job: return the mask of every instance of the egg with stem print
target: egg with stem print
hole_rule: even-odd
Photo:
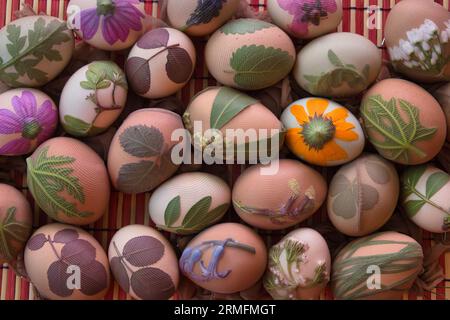
[[[286,143],[289,149],[299,158],[311,164],[322,166],[337,166],[351,161],[357,157],[362,153],[365,143],[365,137],[359,122],[356,117],[345,108],[335,102],[322,98],[305,98],[295,102],[285,109],[281,117],[283,123],[287,130],[286,137]]]

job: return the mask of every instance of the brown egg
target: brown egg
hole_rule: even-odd
[[[447,132],[445,116],[437,101],[427,91],[415,84],[401,79],[387,79],[379,82],[366,92],[361,105],[361,112],[364,124],[369,140],[381,155],[389,160],[402,164],[410,165],[421,164],[429,161],[437,155],[444,144]]]
[[[234,293],[245,290],[253,286],[262,276],[265,270],[267,262],[267,250],[263,241],[256,233],[249,228],[243,225],[235,223],[224,223],[213,226],[207,229],[195,237],[187,246],[184,250],[179,262],[181,272],[198,286],[211,291],[225,294]]]
[[[352,241],[341,250],[333,263],[332,270],[332,288],[335,298],[339,300],[401,300],[404,292],[410,289],[423,269],[423,251],[421,245],[409,236],[396,232],[389,231],[374,234]]]
[[[434,96],[442,107],[446,117],[447,125],[447,142],[450,142],[450,84],[448,83],[447,83],[434,92]]]
[[[331,182],[327,205],[328,207],[328,216],[335,227],[341,232],[350,236],[362,236],[367,235],[375,231],[384,225],[392,215],[396,207],[399,194],[399,179],[395,168],[391,163],[379,156],[366,154],[341,168],[336,174]]]
[[[109,261],[113,275],[116,280],[124,291],[129,294],[135,299],[142,300],[166,300],[172,297],[177,289],[179,280],[178,261],[174,251],[170,243],[157,231],[149,227],[141,225],[129,225],[118,230],[111,240],[108,252]]]
[[[32,223],[32,215],[31,208],[27,200],[23,194],[13,187],[5,184],[0,184],[0,233],[2,236],[0,239],[0,266],[4,263],[14,263],[19,255],[20,255],[31,233]]]
[[[327,188],[326,182],[318,172],[298,161],[285,159],[272,163],[273,171],[269,174],[264,173],[263,168],[269,169],[268,165],[255,165],[244,171],[237,180],[233,189],[233,204],[236,211],[243,220],[253,226],[258,228],[272,230],[284,229],[305,221],[320,208],[326,198]]]
[[[95,222],[106,212],[109,201],[110,187],[108,173],[104,162],[93,150],[83,143],[72,138],[58,137],[49,140],[40,146],[27,161],[27,179],[30,190],[37,204],[49,217],[60,222],[77,225],[85,225]]]
[[[83,230],[75,227],[63,224],[50,224],[37,229],[28,242],[25,251],[25,264],[29,278],[41,296],[47,299],[56,300],[98,300],[104,297],[110,285],[110,273],[107,255],[99,243],[90,234]]]
[[[154,108],[155,109],[143,109],[133,112],[123,123],[116,133],[112,141],[108,157],[108,168],[113,186],[120,191],[128,193],[141,193],[153,190],[176,172],[178,166],[173,163],[171,158],[172,148],[176,145],[178,141],[172,141],[171,136],[175,130],[184,130],[181,118],[179,115],[167,110]]]

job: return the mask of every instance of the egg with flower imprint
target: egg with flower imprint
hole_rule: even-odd
[[[42,92],[34,89],[12,89],[0,95],[0,155],[5,156],[12,156],[25,155],[31,153],[43,142],[52,137],[58,124],[58,113],[56,105],[49,96]]]
[[[69,28],[74,30],[85,42],[92,46],[103,50],[114,51],[126,49],[132,46],[144,32],[145,28],[144,24],[146,15],[143,1],[137,0],[71,0],[68,5],[67,9],[68,23]]]
[[[386,21],[385,30],[386,45],[394,68],[400,73],[415,81],[426,82],[431,82],[448,81],[450,78],[450,14],[446,8],[436,2],[429,0],[410,0],[397,3],[390,12]]]
[[[322,166],[334,166],[343,164],[349,162],[357,157],[362,153],[365,143],[364,134],[358,120],[352,113],[342,106],[332,101],[321,98],[305,98],[297,101],[290,105],[283,113],[281,119],[287,130],[286,139],[286,143],[289,149],[299,158],[312,164]]]

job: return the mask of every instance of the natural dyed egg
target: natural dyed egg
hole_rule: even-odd
[[[58,123],[58,113],[56,105],[49,96],[42,92],[34,89],[13,89],[0,94],[0,156],[14,156],[25,155],[31,153],[42,143],[53,136]]]
[[[108,129],[119,116],[126,104],[128,87],[126,78],[124,73],[114,62],[108,61],[95,61],[79,69],[67,82],[62,92],[59,108],[60,120],[65,131],[73,136],[80,137],[93,136],[102,133]]]
[[[49,140],[40,146],[27,161],[27,183],[36,202],[43,211],[51,218],[60,222],[76,225],[85,225],[95,222],[106,212],[110,194],[110,187],[108,174],[105,164],[96,152],[80,141],[71,138],[59,137]]]
[[[305,98],[292,103],[283,113],[281,117],[283,124],[287,130],[286,139],[286,143],[289,149],[298,157],[303,160],[315,165],[326,166],[334,166],[343,164],[351,161],[357,157],[362,153],[365,143],[364,133],[358,120],[350,111],[337,103],[323,98]]]
[[[177,114],[167,110],[154,108],[155,109],[142,109],[131,113],[123,123],[116,133],[111,143],[108,156],[108,168],[113,186],[118,190],[127,193],[141,193],[153,190],[163,182],[169,178],[176,172],[178,165],[174,164],[171,157],[172,149],[179,141],[172,141],[172,133],[176,130],[184,130],[181,117]]]
[[[179,279],[178,262],[177,257],[170,243],[157,231],[147,226],[141,225],[129,225],[118,230],[111,240],[108,252],[109,261],[113,276],[119,284],[121,288],[133,298],[140,300],[166,300],[172,297],[178,287]]]
[[[401,204],[407,216],[421,228],[434,233],[442,233],[450,231],[450,175],[443,171],[431,165],[422,165],[420,166],[408,167],[403,174],[401,180]]]
[[[403,293],[409,290],[423,269],[423,251],[421,245],[409,236],[396,232],[380,232],[352,241],[343,248],[333,262],[331,284],[334,297],[339,300],[402,300]]]
[[[179,266],[182,273],[197,285],[205,289],[215,292],[225,294],[236,293],[248,289],[257,283],[263,275],[266,268],[267,260],[267,249],[262,239],[251,229],[241,224],[233,223],[225,223],[216,225],[205,230],[191,240],[184,250],[179,262]]]
[[[399,179],[394,166],[383,158],[377,155],[367,155],[362,156],[341,168],[332,179],[328,196],[328,216],[335,227],[341,232],[350,236],[363,236],[372,233],[384,225],[392,215],[396,207],[399,194]]]
[[[342,19],[342,0],[267,0],[267,9],[274,23],[292,36],[301,39],[310,39],[335,31]]]
[[[293,73],[298,84],[305,90],[314,95],[326,97],[340,98],[351,97],[359,94],[368,88],[376,79],[382,67],[382,59],[381,54],[377,47],[371,41],[360,35],[347,32],[340,32],[323,36],[312,41],[302,48],[298,54],[296,63]]]
[[[190,79],[194,71],[196,60],[196,53],[195,48],[192,42],[183,32],[170,28],[158,28],[150,31],[144,34],[135,45],[130,52],[125,67],[126,72],[129,83],[134,92],[144,97],[153,99],[166,97],[171,95],[183,88]]]
[[[266,88],[276,84],[289,74],[295,64],[295,48],[289,36],[282,30],[276,26],[264,21],[253,19],[238,19],[227,23],[213,34],[206,45],[205,54],[205,60],[209,71],[217,81],[224,85],[244,90],[257,90]]]
[[[176,0],[167,0],[167,16],[171,26],[191,36],[205,36],[210,34],[216,30],[234,15],[238,8],[241,0],[186,0],[182,1]]]
[[[422,82],[433,82],[446,81],[450,80],[450,63],[449,65],[450,51],[449,41],[450,35],[450,13],[441,5],[430,0],[409,0],[399,2],[393,7],[388,16],[384,29],[385,33],[386,45],[393,65],[396,70],[411,79]]]
[[[379,82],[366,93],[361,103],[361,113],[368,138],[382,156],[397,163],[409,165],[421,164],[430,161],[439,153],[446,139],[446,122],[444,113],[436,100],[425,90],[414,83],[399,79],[387,79]]]
[[[323,237],[315,230],[308,228],[301,228],[291,232],[269,250],[268,268],[264,277],[264,287],[275,300],[307,300],[318,299],[321,293],[329,281],[331,268],[331,258],[327,243]]]
[[[231,192],[229,186],[220,178],[211,174],[199,172],[191,172],[179,175],[167,181],[155,190],[152,195],[149,202],[149,209],[150,217],[157,227],[167,231],[179,234],[189,234],[196,233],[202,230],[220,220],[228,210],[231,200]]]
[[[8,24],[0,30],[0,80],[11,87],[36,87],[44,85],[55,78],[67,65],[71,59],[74,47],[74,38],[72,33],[68,28],[65,21],[59,19],[54,17],[42,15],[38,15],[20,18]]]
[[[30,205],[24,195],[12,186],[5,184],[0,184],[0,228],[2,236],[0,239],[0,266],[4,263],[14,263],[21,254],[26,242],[31,234],[32,226],[32,213]]]
[[[64,224],[48,224],[36,230],[26,245],[24,260],[26,269],[30,280],[42,297],[52,300],[98,300],[104,297],[110,285],[110,273],[107,255],[97,240],[84,230]]]
[[[445,84],[437,90],[433,94],[442,108],[446,117],[447,127],[447,139],[446,137],[447,142],[450,142],[450,84]]]
[[[327,184],[321,175],[311,168],[296,160],[283,159],[267,165],[255,165],[245,170],[238,178],[234,186],[232,196],[234,208],[238,214],[244,221],[257,228],[272,230],[284,229],[300,223],[308,218],[320,208],[326,198]],[[273,169],[273,174],[266,174],[263,170],[270,170],[271,165]]]
[[[144,32],[144,20],[146,16],[143,1],[139,0],[71,0],[68,5],[67,10],[68,22],[69,28],[73,29],[82,40],[90,45],[99,49],[111,51],[121,50],[131,47]]]

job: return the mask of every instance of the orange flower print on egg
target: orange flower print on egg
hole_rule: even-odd
[[[284,125],[287,129],[286,142],[290,150],[297,156],[303,160],[315,165],[326,166],[332,166],[344,164],[356,158],[362,153],[365,141],[362,129],[358,121],[355,116],[342,106],[332,101],[321,98],[306,98],[295,102],[288,107],[284,112],[281,119]]]

